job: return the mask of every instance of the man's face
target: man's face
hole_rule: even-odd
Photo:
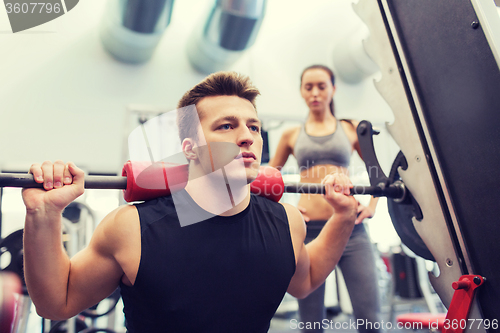
[[[198,131],[198,142],[199,146],[207,145],[208,149],[201,149],[199,160],[202,167],[206,174],[213,172],[217,165],[223,165],[228,177],[239,177],[244,170],[248,184],[257,177],[260,165],[263,142],[261,135],[261,124],[252,103],[245,99],[235,96],[213,96],[202,99],[197,105],[200,116],[200,127]],[[219,143],[228,143],[227,145]]]

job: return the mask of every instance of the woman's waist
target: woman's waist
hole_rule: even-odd
[[[317,194],[302,194],[297,205],[304,209],[305,209],[305,214],[312,220],[328,220],[334,212],[333,208],[321,195]]]
[[[319,183],[329,174],[335,173],[339,173],[348,174],[348,169],[344,167],[340,166],[333,165],[327,164],[322,164],[318,165],[315,165],[306,169],[300,170],[301,183]]]

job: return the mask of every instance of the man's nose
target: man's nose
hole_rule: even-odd
[[[254,140],[254,138],[250,130],[247,126],[242,126],[240,131],[238,131],[238,137],[237,142],[238,146],[249,146],[253,144]]]

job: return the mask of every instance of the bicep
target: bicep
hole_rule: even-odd
[[[120,280],[123,273],[115,260],[97,251],[93,247],[88,247],[80,252],[71,259],[71,265],[68,286],[67,311],[71,314],[76,314],[96,304],[111,294],[119,285]]]
[[[76,314],[94,305],[111,294],[117,288],[124,273],[122,268],[116,259],[116,255],[119,247],[123,246],[122,242],[118,241],[114,233],[116,229],[115,213],[110,213],[98,226],[94,232],[89,245],[84,249],[71,258],[69,279],[68,284],[67,311],[72,314]]]
[[[287,204],[283,204],[287,212],[292,240],[296,264],[295,272],[290,282],[287,292],[293,296],[300,298],[304,296],[304,290],[308,290],[310,264],[309,257],[304,242],[307,230],[306,229],[305,223],[301,214],[296,207]]]
[[[298,298],[302,298],[306,296],[305,290],[309,290],[310,280],[310,263],[309,256],[306,249],[306,245],[302,244],[299,250],[296,254],[297,259],[296,264],[296,269],[288,287],[287,292],[291,295]]]

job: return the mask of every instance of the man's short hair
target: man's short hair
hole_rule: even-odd
[[[197,112],[188,106],[196,106],[204,97],[219,96],[235,96],[249,100],[256,109],[255,101],[256,97],[260,94],[259,90],[253,85],[248,77],[234,72],[223,72],[214,73],[208,76],[202,81],[185,93],[178,103],[177,123],[181,142],[186,138],[195,138],[197,133],[198,117],[200,121],[203,115]]]

